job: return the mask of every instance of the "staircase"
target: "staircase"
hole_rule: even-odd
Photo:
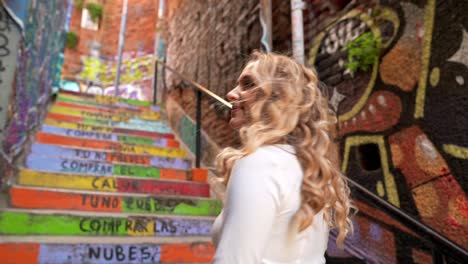
[[[0,263],[209,263],[215,250],[210,242],[210,230],[215,216],[220,212],[222,205],[219,200],[211,199],[206,170],[194,168],[165,122],[162,108],[145,102],[67,92],[57,94],[56,102],[50,107],[45,120],[20,164],[15,182],[8,188],[8,207],[0,211]]]

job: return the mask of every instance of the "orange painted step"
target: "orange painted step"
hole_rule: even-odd
[[[138,147],[152,149],[156,149],[169,152],[172,150],[178,150],[178,142],[173,140],[168,140],[168,146],[163,148],[161,147],[157,147],[142,145],[137,146],[110,141],[85,139],[72,137],[53,134],[43,132],[39,131],[36,135],[36,142],[46,144],[58,145],[65,146],[82,148],[97,149],[116,151],[122,151],[133,149]],[[137,154],[144,154],[142,153],[134,153]]]

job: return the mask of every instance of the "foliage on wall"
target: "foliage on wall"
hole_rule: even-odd
[[[66,42],[66,47],[72,49],[76,48],[77,45],[79,40],[79,36],[74,32],[72,31],[68,32],[67,31]]]
[[[357,38],[347,43],[343,49],[344,50],[348,51],[348,60],[345,64],[345,67],[349,70],[354,73],[359,70],[367,72],[375,62],[379,55],[380,48],[379,47],[380,40],[376,37],[370,32],[366,32]]]
[[[86,9],[89,11],[91,18],[92,21],[96,23],[102,17],[103,13],[103,6],[97,3],[87,3],[86,5]]]

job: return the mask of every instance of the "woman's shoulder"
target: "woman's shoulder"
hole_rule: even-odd
[[[268,145],[262,146],[257,149],[253,152],[247,155],[239,160],[243,163],[250,163],[260,165],[280,165],[285,163],[289,163],[293,159],[295,159],[295,152],[294,148],[290,145],[283,145],[277,144],[275,145]]]

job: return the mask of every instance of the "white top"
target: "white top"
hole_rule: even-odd
[[[325,263],[324,253],[327,247],[329,230],[321,212],[314,217],[313,224],[301,233],[288,232],[291,219],[300,206],[300,193],[303,173],[293,147],[289,145],[272,145],[262,147],[244,158],[237,160],[233,167],[226,194],[226,199],[223,210],[215,221],[212,231],[213,243],[217,249],[213,263],[218,264],[310,264]]]

